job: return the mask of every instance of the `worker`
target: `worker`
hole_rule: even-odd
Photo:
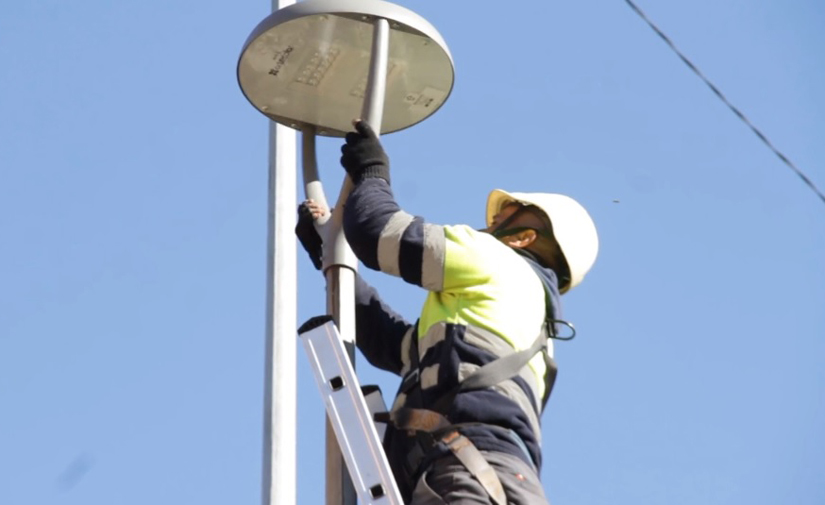
[[[366,267],[396,276],[429,291],[418,321],[413,325],[388,307],[360,276],[356,276],[356,343],[370,364],[403,377],[389,414],[384,446],[405,502],[413,505],[458,504],[532,505],[548,503],[539,478],[542,461],[540,419],[556,375],[552,339],[562,325],[560,295],[578,285],[595,261],[599,245],[595,225],[585,209],[573,199],[559,194],[491,192],[487,201],[486,228],[478,231],[466,225],[444,226],[428,223],[403,211],[395,201],[390,184],[389,159],[372,128],[361,120],[346,137],[340,161],[355,185],[343,208],[344,233],[354,253]],[[299,206],[298,235],[317,269],[321,267],[321,240],[312,223],[329,211],[311,200]]]

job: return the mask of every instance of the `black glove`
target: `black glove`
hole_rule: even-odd
[[[345,137],[346,142],[341,149],[342,153],[341,164],[356,184],[365,178],[379,177],[389,182],[389,159],[382,147],[378,138],[371,127],[365,121],[358,121],[355,125],[356,132],[347,133]]]
[[[323,242],[314,225],[314,220],[310,210],[306,203],[301,203],[298,208],[298,221],[296,225],[295,232],[302,245],[308,254],[313,264],[318,271],[322,266],[322,250]]]

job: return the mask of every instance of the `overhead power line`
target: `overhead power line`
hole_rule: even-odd
[[[735,115],[747,125],[766,146],[778,156],[780,160],[786,164],[791,170],[799,176],[802,180],[824,203],[825,201],[825,196],[808,177],[791,162],[788,157],[778,150],[762,132],[752,124],[750,120],[736,107],[732,104],[718,88],[680,51],[666,34],[652,22],[638,6],[631,0],[624,0],[654,31],[678,56],[718,97]]]

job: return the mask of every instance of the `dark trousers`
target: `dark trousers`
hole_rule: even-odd
[[[449,455],[434,462],[422,476],[416,485],[409,505],[492,505],[493,501],[481,485],[454,456]],[[485,458],[496,472],[505,491],[508,505],[549,505],[539,478],[535,471],[520,458],[505,453],[481,451]]]

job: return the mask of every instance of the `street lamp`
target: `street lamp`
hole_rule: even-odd
[[[303,176],[307,196],[329,207],[318,177],[315,156],[315,135],[341,136],[352,130],[352,119],[365,119],[378,134],[398,131],[423,121],[443,105],[453,88],[454,70],[452,58],[441,35],[422,17],[403,7],[379,0],[306,0],[275,11],[256,26],[243,46],[237,68],[238,81],[245,96],[254,107],[274,122],[303,132]],[[267,304],[267,364],[264,441],[264,505],[285,504],[294,497],[294,483],[280,478],[280,470],[294,467],[295,459],[278,461],[278,455],[295,453],[282,450],[282,444],[295,444],[294,426],[295,410],[294,342],[297,330],[288,331],[274,322],[291,315],[278,313],[279,303]],[[357,263],[343,236],[340,210],[330,221],[317,223],[325,244],[323,269],[327,280],[327,309],[334,319],[343,340],[352,346],[355,338],[354,303],[354,282]],[[276,301],[296,296],[296,285],[279,280],[290,278],[284,262],[276,262],[276,246],[295,249],[295,239],[289,222],[294,223],[294,204],[288,217],[274,215],[285,210],[277,204],[296,201],[288,184],[270,184],[268,298]],[[355,494],[347,478],[334,435],[327,425],[326,504],[355,504]],[[278,180],[282,171],[296,171],[296,166],[288,166],[294,155],[270,156],[278,162],[270,164],[270,181]],[[335,207],[342,210],[353,183],[346,176]],[[290,149],[271,140],[271,149]],[[291,408],[273,408],[276,400]],[[279,347],[287,339],[291,342]]]

